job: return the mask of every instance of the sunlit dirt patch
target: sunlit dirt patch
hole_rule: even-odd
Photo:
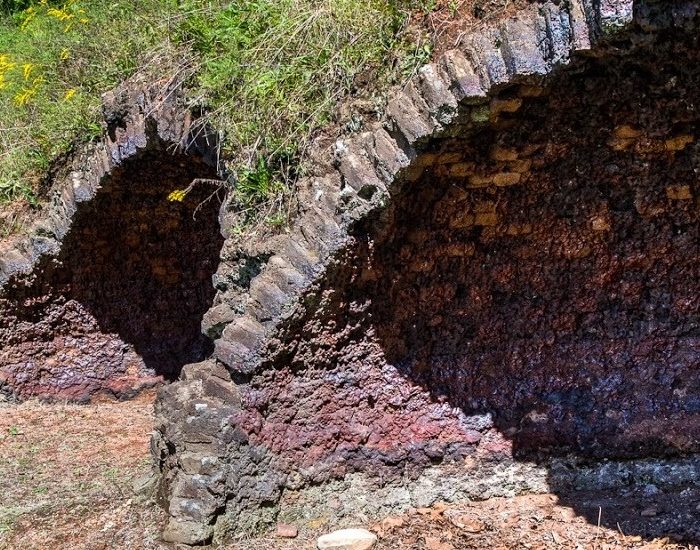
[[[92,549],[117,547],[130,548],[155,548],[162,511],[149,504],[132,490],[134,481],[150,472],[148,448],[153,419],[152,410],[153,395],[144,395],[128,403],[103,403],[87,406],[65,405],[49,405],[31,401],[18,405],[0,404],[0,548],[15,549],[69,548]]]

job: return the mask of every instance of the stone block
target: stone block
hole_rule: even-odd
[[[268,262],[268,272],[278,286],[282,289],[296,290],[302,288],[309,280],[303,273],[294,267],[282,257],[277,255],[270,258]]]
[[[283,307],[289,300],[289,296],[270,280],[270,276],[264,273],[253,280],[250,287],[249,294],[249,300],[247,306],[247,312],[259,322],[265,322],[275,319],[280,313]]]
[[[502,113],[512,113],[516,112],[521,108],[523,101],[520,97],[514,98],[493,98],[490,105],[491,113],[492,119]]]
[[[232,371],[250,375],[255,369],[258,363],[251,357],[251,351],[240,343],[236,342],[231,342],[220,339],[215,341],[213,356],[224,364]]]
[[[182,472],[188,475],[195,475],[200,474],[208,475],[217,474],[222,467],[217,457],[202,452],[196,453],[185,451],[178,456],[178,465]]]
[[[408,152],[401,148],[397,142],[383,128],[379,128],[373,133],[374,143],[373,153],[377,169],[384,182],[388,185],[392,184],[395,177],[400,170],[410,165],[412,159],[415,158],[415,152],[411,147]]]
[[[504,172],[493,175],[493,183],[497,186],[509,186],[519,184],[521,179],[521,174],[516,172]]]
[[[333,532],[322,536],[318,539],[317,544],[318,550],[369,550],[375,546],[377,541],[377,536],[365,529],[355,529],[345,529]]]
[[[555,66],[561,64],[568,63],[572,47],[572,36],[573,34],[571,17],[566,5],[556,5],[547,3],[539,8],[539,18],[538,25],[540,29],[539,33],[543,38],[542,44],[546,52],[546,56],[549,66]]]
[[[457,100],[450,90],[448,82],[444,80],[435,64],[428,64],[420,68],[416,76],[416,88],[425,102],[432,117],[441,124],[449,124],[456,113],[457,107]]]
[[[421,109],[413,103],[413,101],[407,92],[403,91],[392,98],[387,105],[387,116],[393,128],[390,128],[398,131],[408,145],[412,145],[419,139],[432,133],[434,128],[434,124],[430,119],[427,109]]]
[[[606,36],[613,35],[627,28],[633,22],[633,0],[600,0],[598,7],[598,19],[601,33]]]
[[[613,137],[621,139],[634,139],[639,138],[642,134],[641,130],[629,125],[621,125],[614,128],[613,133]]]
[[[537,22],[534,16],[527,13],[522,16],[509,19],[504,23],[501,33],[503,41],[501,50],[511,78],[535,76],[547,74],[549,69],[540,45],[543,41],[538,33]]]
[[[242,316],[227,326],[222,333],[222,339],[229,342],[237,342],[247,349],[252,350],[256,349],[264,337],[266,331],[263,325],[256,320],[248,316]]]
[[[210,377],[202,381],[202,391],[204,396],[219,399],[228,406],[237,408],[241,406],[241,396],[237,385],[231,380],[226,381],[216,377]]]
[[[694,142],[695,140],[694,136],[686,134],[682,134],[668,139],[664,143],[666,150],[674,152],[683,150],[690,144]]]
[[[465,162],[454,164],[449,167],[449,173],[451,177],[466,177],[472,175],[476,167],[475,163]]]
[[[491,111],[489,105],[481,105],[474,108],[470,111],[470,117],[471,121],[478,124],[482,124],[486,123],[490,120],[491,116]]]
[[[205,544],[209,542],[213,536],[214,530],[213,526],[203,523],[174,518],[170,518],[162,535],[164,541],[170,543],[192,545],[190,546]]]
[[[666,187],[666,195],[668,199],[673,200],[692,200],[693,196],[689,185],[673,185]]]
[[[314,251],[305,246],[295,238],[290,237],[284,240],[283,244],[280,248],[280,255],[296,269],[306,277],[312,277],[319,260],[318,254]]]
[[[519,154],[517,149],[506,147],[496,146],[491,149],[489,156],[492,160],[501,161],[514,161],[518,159]]]
[[[500,30],[492,27],[486,27],[481,32],[471,35],[466,45],[465,52],[468,58],[472,60],[472,66],[476,67],[483,86],[486,90],[506,84],[510,81],[509,71],[501,50],[503,39]]]
[[[520,174],[526,173],[530,171],[532,165],[532,161],[529,159],[522,159],[509,163],[509,168],[512,172],[516,172]]]
[[[472,212],[464,211],[458,213],[454,216],[449,219],[449,227],[452,229],[462,229],[466,228],[471,227],[475,224],[475,216]]]
[[[468,187],[475,188],[487,187],[494,184],[493,176],[483,175],[473,175],[469,177]]]
[[[337,156],[339,157],[339,170],[347,184],[358,193],[366,186],[383,187],[385,186],[378,176],[370,160],[364,155],[357,138],[349,142],[336,145]]]
[[[591,35],[586,15],[585,9],[581,0],[568,0],[567,5],[571,35],[570,39],[571,41],[572,53],[591,50]]]
[[[225,302],[212,307],[204,314],[201,325],[203,333],[212,339],[219,338],[225,327],[235,319],[238,315],[229,304]]]
[[[474,70],[471,63],[461,51],[457,50],[449,50],[442,55],[438,63],[439,70],[443,77],[448,83],[457,100],[469,104],[483,102],[487,96],[486,92],[482,86],[481,80]]]
[[[598,232],[603,232],[610,231],[611,227],[609,217],[605,215],[599,215],[593,217],[591,221],[591,227],[593,231]]]

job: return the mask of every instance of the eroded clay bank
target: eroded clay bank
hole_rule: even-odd
[[[700,391],[697,373],[700,361],[700,236],[698,230],[700,87],[699,2],[572,1],[536,3],[513,18],[475,31],[457,48],[426,67],[390,100],[385,120],[335,144],[331,153],[320,147],[310,176],[299,183],[298,214],[289,232],[263,242],[224,241],[214,279],[216,290],[201,325],[214,348],[205,360],[186,365],[178,381],[163,388],[156,405],[158,427],[152,446],[160,476],[158,498],[170,513],[165,540],[201,545],[275,520],[316,516],[320,509],[339,520],[449,500],[552,490],[567,499],[578,490],[619,488],[647,483],[700,490]],[[696,541],[700,526],[690,518],[681,536]],[[219,218],[224,235],[230,221],[224,209]]]

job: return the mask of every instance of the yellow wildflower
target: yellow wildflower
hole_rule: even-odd
[[[20,30],[24,31],[31,22],[36,16],[36,12],[34,12],[32,7],[31,9],[26,10],[21,24],[20,25]]]
[[[64,97],[64,101],[70,101],[75,95],[76,94],[76,90],[74,89],[70,89],[68,90],[67,90]]]
[[[11,70],[16,66],[16,63],[11,61],[10,55],[6,54],[0,54],[0,72],[3,73],[9,72]]]
[[[51,8],[47,10],[47,14],[61,21],[65,21],[70,19],[74,17],[74,15],[64,10],[64,9]]]
[[[31,63],[26,63],[22,65],[23,69],[23,77],[25,81],[29,80],[30,77],[35,65]]]
[[[15,103],[19,106],[25,106],[31,99],[36,93],[36,89],[29,89],[25,88],[20,92],[17,93],[14,98]]]
[[[70,56],[70,52],[68,48],[63,48],[60,53],[60,59],[63,60],[67,60]]]
[[[187,189],[183,189],[185,190],[176,190],[172,192],[168,195],[167,200],[171,202],[182,202],[187,194],[189,190]]]
[[[82,18],[78,21],[82,24],[86,24],[89,23],[89,19],[85,18]]]

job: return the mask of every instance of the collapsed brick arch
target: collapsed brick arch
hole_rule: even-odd
[[[169,191],[186,188],[195,178],[216,178],[216,171],[194,156],[170,153],[164,144],[151,144],[150,148],[127,161],[104,178],[94,198],[79,208],[57,256],[45,256],[27,277],[13,277],[4,288],[0,300],[2,347],[0,354],[0,384],[14,397],[83,400],[105,391],[121,398],[163,380],[176,378],[183,364],[203,359],[211,352],[212,342],[201,333],[201,319],[214,297],[211,276],[216,268],[222,241],[218,227],[218,202],[211,199],[211,187],[199,184],[181,203],[166,201]]]
[[[211,282],[223,243],[218,218],[220,200],[215,187],[205,183],[195,185],[182,202],[166,200],[171,191],[187,188],[195,179],[216,181],[215,140],[179,106],[177,88],[142,90],[136,83],[128,82],[104,99],[108,133],[98,142],[82,146],[59,166],[43,212],[29,229],[3,245],[0,257],[0,391],[14,398],[88,400],[100,393],[122,398],[178,376],[182,365],[209,356],[213,344],[201,331],[202,314],[210,307],[215,291]]]
[[[160,392],[154,450],[161,472],[160,495],[171,517],[164,536],[170,541],[197,544],[279,518],[306,517],[344,491],[342,501],[329,514],[375,513],[434,501],[555,490],[565,499],[566,487],[617,487],[635,480],[693,484],[696,479],[698,330],[697,287],[698,76],[697,4],[689,2],[671,9],[662,2],[544,3],[498,26],[483,29],[466,40],[467,46],[424,68],[389,105],[386,124],[336,144],[336,169],[301,183],[300,215],[291,233],[260,252],[254,248],[222,263],[216,277],[224,283],[203,324],[216,338],[213,359],[185,367],[181,380]],[[612,467],[583,467],[560,457],[572,452],[587,458],[621,459]],[[241,277],[242,267],[259,258],[253,279]],[[544,78],[572,57],[571,66]],[[684,537],[698,536],[691,521]],[[658,462],[623,461],[654,456]],[[687,456],[665,464],[663,456]]]

